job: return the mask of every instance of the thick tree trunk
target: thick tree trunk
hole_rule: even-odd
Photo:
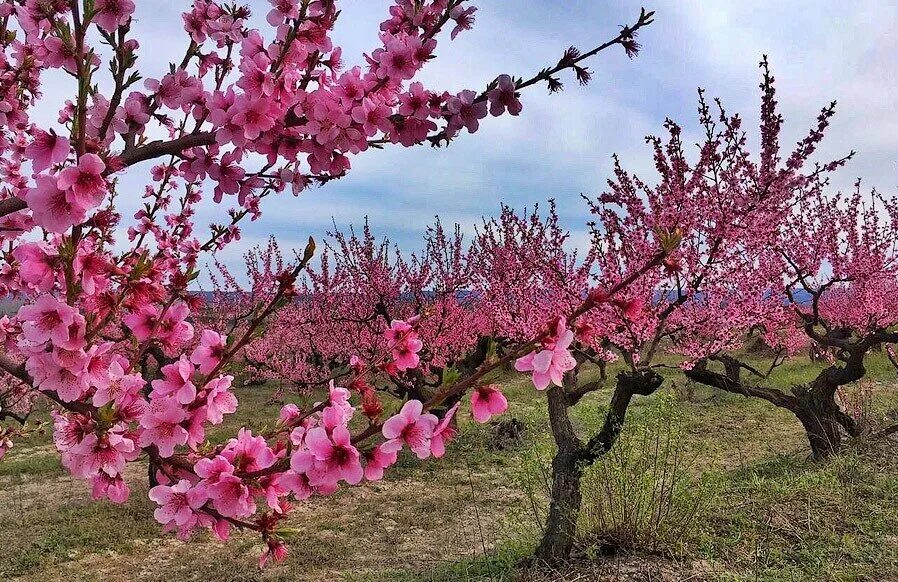
[[[764,399],[776,406],[791,411],[803,425],[814,459],[823,459],[840,451],[842,444],[842,430],[851,436],[859,436],[865,430],[854,419],[840,408],[835,397],[838,387],[862,378],[865,372],[862,362],[856,358],[844,367],[833,366],[823,371],[811,383],[793,387],[790,393],[772,388],[751,385],[741,382],[735,362],[732,358],[721,358],[727,373],[722,374],[708,370],[706,362],[702,361],[686,372],[687,377],[696,382],[737,394]]]
[[[841,428],[835,417],[811,406],[793,411],[804,427],[811,449],[813,458],[819,460],[823,459],[839,452],[842,443]]]
[[[576,536],[576,523],[581,503],[580,482],[582,474],[580,459],[582,452],[582,444],[576,435],[568,413],[569,405],[564,388],[553,386],[547,391],[547,400],[550,424],[557,449],[552,464],[553,482],[552,486],[549,512],[542,538],[536,551],[536,558],[542,562],[554,565],[564,561],[569,557]],[[565,378],[565,384],[576,384],[576,373],[568,373]]]
[[[553,387],[548,391],[547,397],[550,423],[557,448],[552,464],[553,479],[549,512],[541,540],[535,553],[537,560],[554,566],[569,559],[576,539],[576,529],[581,503],[581,480],[584,470],[610,450],[620,433],[630,401],[634,395],[649,395],[661,386],[663,380],[654,370],[641,370],[637,372],[618,374],[616,385],[602,429],[584,445],[576,435],[568,413],[569,408],[580,399],[569,398],[568,393],[576,393],[577,387],[576,372],[565,375],[565,388]]]
[[[581,494],[580,485],[582,474],[578,455],[567,452],[558,451],[552,462],[553,480],[549,512],[542,537],[535,554],[537,559],[548,564],[557,564],[566,560],[570,555],[575,541],[577,521],[581,503]]]

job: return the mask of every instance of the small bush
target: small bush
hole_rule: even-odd
[[[604,553],[625,550],[670,554],[680,553],[697,531],[715,494],[710,479],[697,477],[691,470],[695,460],[685,454],[685,432],[674,402],[669,398],[662,398],[647,408],[642,415],[628,419],[620,439],[607,455],[585,473],[582,484],[583,499],[578,532],[583,544]]]

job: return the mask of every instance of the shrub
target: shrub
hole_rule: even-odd
[[[585,473],[582,485],[582,506],[578,528],[581,543],[603,552],[630,550],[669,554],[679,553],[693,537],[702,522],[715,493],[712,483],[707,477],[698,477],[691,471],[695,459],[686,451],[683,425],[673,398],[665,397],[653,402],[623,433],[620,439],[604,458]]]

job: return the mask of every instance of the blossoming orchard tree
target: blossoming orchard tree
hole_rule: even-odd
[[[396,357],[380,366],[382,381],[379,388],[403,399],[426,400],[429,393],[456,375],[470,373],[486,360],[489,345],[483,310],[477,308],[476,297],[470,293],[471,273],[465,243],[458,227],[449,234],[438,221],[426,232],[423,251],[406,257],[386,239],[377,240],[367,223],[359,235],[352,228],[348,234],[337,231],[328,236],[318,269],[310,267],[296,285],[296,298],[276,311],[266,322],[265,333],[253,338],[243,350],[244,372],[253,381],[272,381],[286,385],[287,390],[305,393],[351,375],[364,362],[373,361],[390,349],[393,322],[404,321],[413,323],[422,344],[421,350]],[[276,241],[271,241],[266,249],[255,250],[247,255],[251,287],[246,289],[224,268],[221,289],[209,315],[224,318],[211,324],[229,336],[246,324],[244,315],[255,306],[256,298],[269,296],[283,267]],[[360,380],[354,387],[371,410],[383,410],[369,383]]]
[[[245,326],[228,337],[207,329],[198,338],[191,319],[202,300],[188,289],[206,252],[221,251],[238,236],[240,222],[258,218],[265,198],[302,191],[345,175],[353,157],[373,146],[444,144],[465,131],[473,133],[486,116],[520,113],[519,91],[544,82],[552,92],[562,88],[559,73],[571,69],[582,84],[590,79],[583,61],[610,47],[620,46],[631,56],[637,52],[636,32],[653,21],[648,11],[608,41],[584,53],[569,48],[557,63],[526,79],[501,74],[481,92],[466,90],[453,95],[423,87],[414,77],[434,57],[443,30],[454,36],[472,25],[476,8],[463,0],[397,1],[380,27],[380,41],[358,66],[344,67],[342,52],[329,37],[340,13],[334,0],[280,0],[273,2],[262,29],[250,28],[250,9],[238,4],[196,0],[184,12],[185,53],[160,79],[144,78],[139,65],[147,54],[129,26],[137,5],[131,0],[6,0],[0,4],[0,147],[3,153],[0,230],[3,241],[2,291],[19,297],[25,304],[2,323],[0,369],[54,404],[54,441],[68,470],[92,484],[93,496],[123,503],[130,491],[122,475],[128,462],[148,460],[157,520],[183,537],[202,527],[225,539],[233,526],[259,532],[267,547],[261,560],[284,559],[291,503],[379,476],[405,445],[424,458],[442,447],[452,411],[440,419],[427,410],[476,385],[490,369],[529,352],[537,344],[527,341],[505,356],[440,389],[426,401],[407,399],[398,415],[349,431],[358,404],[347,389],[333,386],[324,402],[305,410],[286,407],[276,427],[262,435],[243,429],[224,444],[206,443],[205,431],[237,408],[230,371],[233,358],[294,291],[296,278],[313,257],[314,244],[277,274],[269,298],[247,314]],[[413,324],[396,320],[385,337],[390,350],[355,374],[363,378],[372,366],[412,364],[423,347]],[[226,218],[206,231],[193,223],[200,202],[228,206]],[[62,97],[42,93],[42,80],[51,71],[71,79],[71,93]],[[133,217],[122,217],[118,201],[141,196],[145,203]],[[141,192],[124,191],[121,176],[147,177]],[[49,123],[34,116],[38,104],[58,108],[58,119]],[[566,316],[571,322],[592,305],[588,301]],[[5,451],[13,433],[5,428],[0,444]]]
[[[682,363],[688,368],[695,359],[737,343],[766,307],[767,281],[754,275],[759,253],[783,230],[795,189],[845,161],[805,169],[830,117],[826,112],[784,163],[780,157],[777,143],[782,121],[776,111],[773,82],[765,60],[762,64],[761,160],[752,162],[739,116],[729,116],[720,105],[716,115],[700,93],[699,114],[704,137],[694,163],[689,161],[678,124],[666,122],[667,139],[649,138],[659,176],[653,185],[625,171],[618,162],[608,190],[594,200],[586,199],[596,220],[592,225],[593,246],[581,260],[565,249],[566,232],[558,226],[553,213],[543,224],[534,218],[507,216],[487,226],[477,242],[489,257],[483,262],[497,265],[485,296],[496,304],[488,310],[496,314],[499,334],[526,338],[542,313],[564,312],[586,295],[598,304],[570,330],[563,325],[543,342],[542,350],[516,361],[517,370],[532,371],[537,389],[548,389],[547,398],[550,423],[558,449],[552,463],[553,479],[549,516],[536,556],[549,563],[566,560],[573,545],[580,498],[581,474],[616,443],[633,396],[653,394],[664,382],[656,367],[657,356],[674,341],[688,346],[689,355]],[[606,384],[605,361],[620,358],[627,368],[618,375],[602,429],[582,439],[570,420],[569,409]],[[627,290],[611,299],[600,290],[618,286],[627,280]],[[600,369],[599,379],[580,376],[590,361]]]
[[[773,369],[787,356],[811,346],[828,355],[813,381],[789,388],[770,386],[769,375],[750,366],[726,350],[711,351],[711,358],[724,364],[724,372],[709,369],[707,357],[685,371],[688,378],[730,392],[763,399],[794,414],[804,427],[814,458],[824,458],[840,450],[843,432],[854,438],[869,429],[845,410],[838,398],[839,389],[866,376],[865,359],[876,346],[898,343],[898,307],[890,299],[898,290],[898,261],[895,232],[898,227],[898,200],[874,192],[865,200],[859,186],[851,195],[825,193],[826,182],[817,177],[802,188],[796,189],[793,210],[784,220],[753,273],[765,273],[768,292],[755,324],[763,329],[766,342],[777,350],[768,369]],[[739,374],[744,369],[758,378],[754,383]]]

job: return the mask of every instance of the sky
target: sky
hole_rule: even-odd
[[[564,76],[565,91],[549,96],[543,85],[529,88],[521,98],[525,108],[519,117],[487,118],[476,135],[463,134],[446,149],[390,147],[356,156],[348,177],[302,194],[265,201],[261,220],[243,226],[243,240],[228,248],[225,264],[240,265],[240,253],[275,234],[283,249],[301,248],[309,235],[319,238],[336,223],[341,229],[369,218],[373,230],[407,249],[417,249],[426,226],[438,214],[445,223],[459,222],[467,233],[485,216],[496,215],[500,201],[520,209],[554,197],[574,241],[585,241],[587,215],[580,194],[599,194],[611,172],[611,155],[617,152],[625,166],[652,182],[652,159],[643,137],[660,132],[667,116],[683,126],[687,143],[697,141],[696,87],[703,86],[711,97],[720,97],[730,112],[742,114],[750,136],[756,133],[760,97],[758,60],[767,53],[777,80],[778,97],[786,120],[784,146],[792,145],[811,127],[822,105],[838,100],[836,119],[820,152],[820,159],[837,158],[854,149],[858,156],[837,176],[833,187],[850,188],[857,177],[885,192],[894,193],[898,184],[898,1],[656,0],[645,6],[656,11],[655,22],[640,34],[641,53],[630,61],[618,46],[592,59],[593,82],[581,88],[571,76]],[[528,77],[545,66],[554,64],[568,45],[586,51],[616,34],[619,25],[635,20],[641,4],[627,1],[561,0],[473,0],[478,9],[476,25],[450,42],[446,36],[438,47],[438,58],[427,65],[420,78],[428,88],[453,91],[469,88],[478,90],[500,73]],[[141,68],[160,75],[182,55],[187,43],[179,15],[189,3],[185,0],[139,0],[133,28],[141,44]],[[363,63],[362,54],[376,48],[378,23],[386,18],[389,0],[341,0],[342,13],[334,33],[348,66]],[[120,200],[129,198],[124,189],[132,186],[136,203],[146,179],[138,169],[119,186]],[[224,220],[223,206],[200,211],[197,224]],[[266,0],[249,0],[260,22],[270,7]]]

